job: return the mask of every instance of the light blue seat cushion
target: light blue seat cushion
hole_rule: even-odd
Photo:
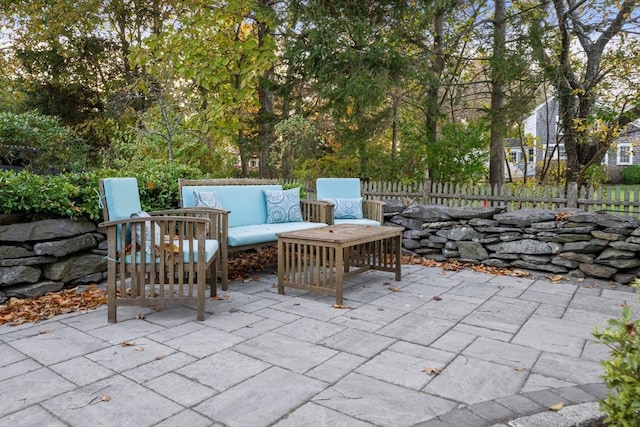
[[[287,222],[289,223],[267,224],[253,225],[237,227],[229,227],[227,240],[229,247],[237,247],[247,245],[251,245],[277,241],[277,234],[292,231],[316,228],[327,226],[327,224],[310,222]]]
[[[362,225],[377,226],[381,226],[380,222],[369,219],[364,218],[362,219],[334,219],[334,224],[357,224]]]
[[[219,248],[219,244],[217,240],[206,239],[205,244],[205,259],[207,263],[214,257],[217,252]],[[189,240],[183,240],[183,249],[184,251],[183,262],[189,262],[190,251],[188,250],[189,246]],[[197,263],[198,259],[198,255],[197,240],[194,240],[194,263]],[[150,265],[151,261],[150,254],[147,252],[145,252],[145,263]],[[136,254],[136,263],[140,264],[141,260],[141,253],[139,250]],[[130,265],[131,261],[131,254],[127,254],[125,258],[125,263]],[[156,262],[160,262],[157,259]],[[174,244],[178,242],[174,242]]]
[[[193,191],[214,191],[216,192],[224,210],[230,211],[228,222],[230,227],[265,224],[267,223],[267,207],[264,190],[282,190],[282,186],[278,184],[271,184],[267,185],[250,185],[242,186],[238,185],[220,186],[182,186],[182,193],[183,207],[195,207],[194,195]]]
[[[359,178],[318,178],[316,181],[316,187],[317,199],[320,200],[324,198],[336,198],[349,199],[361,197],[361,184]]]

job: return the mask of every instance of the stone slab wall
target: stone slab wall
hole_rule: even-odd
[[[67,286],[74,286],[85,283],[93,283],[101,281],[106,277],[107,264],[102,261],[106,253],[106,243],[105,236],[97,230],[96,225],[89,221],[83,220],[76,221],[67,219],[49,219],[24,223],[0,223],[0,304],[12,297],[30,297],[43,295],[51,291],[57,291]]]
[[[505,213],[501,208],[450,208],[438,205],[417,205],[405,206],[400,202],[388,201],[385,210],[385,225],[404,226],[403,247],[406,252],[442,261],[454,259],[485,264],[490,266],[520,268],[579,277],[589,276],[625,284],[634,280],[640,272],[640,222],[636,218],[568,209],[557,210],[525,209]]]

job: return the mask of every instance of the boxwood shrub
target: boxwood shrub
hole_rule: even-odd
[[[125,176],[137,178],[139,187],[142,208],[148,211],[179,208],[178,177],[197,179],[202,177],[202,172],[189,166],[175,165],[171,166],[158,164],[144,169],[136,170],[128,170],[102,169],[93,171],[52,175],[40,175],[27,171],[0,171],[0,214],[22,214],[26,221],[53,218],[67,218],[76,219],[84,217],[98,223],[102,218],[102,212],[98,202],[98,183],[100,178]]]
[[[621,175],[623,184],[640,184],[640,165],[630,165],[625,167],[622,171]]]

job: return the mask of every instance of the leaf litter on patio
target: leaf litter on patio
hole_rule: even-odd
[[[0,325],[6,324],[13,326],[49,319],[57,315],[75,312],[83,312],[97,307],[107,303],[106,291],[94,284],[80,291],[79,288],[71,288],[56,292],[49,293],[43,296],[31,298],[22,298],[12,297],[5,303],[0,305]],[[255,251],[238,252],[229,254],[229,276],[233,281],[247,282],[255,279],[256,273],[265,271],[277,274],[277,249],[273,247]],[[469,268],[475,271],[497,275],[521,277],[527,277],[532,275],[522,270],[494,267],[454,260],[439,261],[406,255],[401,258],[401,263],[407,265],[421,265],[427,267],[438,267],[445,271],[457,271]],[[393,292],[400,291],[395,287],[389,286],[389,290]],[[227,296],[219,296],[215,299],[227,299]]]

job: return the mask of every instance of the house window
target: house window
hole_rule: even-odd
[[[633,156],[631,144],[627,143],[623,143],[618,145],[617,154],[617,165],[628,165],[632,164],[632,154]]]
[[[520,153],[519,151],[510,151],[508,154],[508,159],[510,163],[517,164],[520,156],[519,157]]]
[[[531,163],[535,162],[535,149],[533,148],[528,148],[527,151],[527,159],[529,163]]]
[[[251,159],[249,162],[249,167],[252,168],[257,168],[258,166],[258,159]]]
[[[551,157],[555,159],[566,160],[567,157],[564,143],[560,143],[556,145],[558,146],[549,145],[547,149],[546,156],[547,158]],[[555,152],[554,150],[555,147]]]

